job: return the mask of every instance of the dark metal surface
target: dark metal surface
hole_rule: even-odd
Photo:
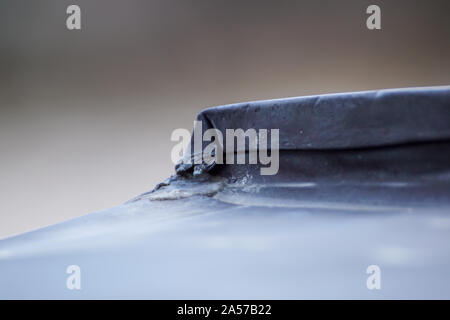
[[[279,150],[331,150],[381,147],[402,144],[450,140],[450,87],[428,87],[430,88],[396,89],[323,95],[242,103],[209,108],[202,111],[196,119],[202,123],[202,134],[207,130],[213,128],[225,133],[226,129],[280,129]],[[187,171],[192,168],[191,164],[183,163],[177,168],[178,172]],[[191,152],[195,149],[191,139]],[[202,142],[204,148],[210,142]],[[224,134],[224,144],[228,143]]]

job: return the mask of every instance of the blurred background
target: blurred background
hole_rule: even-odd
[[[446,85],[450,83],[450,1],[370,1],[358,0],[350,1],[176,0],[132,0],[124,1],[102,0],[43,0],[37,1],[1,0],[0,8],[0,239],[116,205],[154,187],[174,172],[169,152],[176,143],[169,140],[175,128],[190,128],[197,112],[206,107],[245,101],[327,93],[400,87]],[[81,7],[81,30],[68,31],[66,27],[66,7],[75,3]],[[381,6],[381,30],[367,30],[365,10],[371,3]]]

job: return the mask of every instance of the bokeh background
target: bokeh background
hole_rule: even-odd
[[[281,1],[245,0],[94,0],[43,0],[37,1],[1,0],[0,8],[0,239],[91,212],[114,206],[150,189],[174,172],[169,153],[176,142],[170,142],[170,133],[177,128],[190,128],[197,112],[206,107],[244,101],[326,93],[399,87],[446,85],[450,83],[450,1],[429,1],[397,0],[393,1],[335,0]],[[380,5],[382,12],[382,30],[371,31],[366,28],[366,7],[371,4]],[[74,3],[81,7],[82,31],[66,30],[66,7]]]

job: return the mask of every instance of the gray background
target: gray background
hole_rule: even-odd
[[[0,239],[87,213],[117,205],[147,190],[174,172],[169,153],[174,144],[169,136],[175,128],[191,128],[196,113],[204,107],[243,101],[334,92],[400,87],[450,84],[450,1],[236,1],[197,0],[125,1],[98,0],[94,1],[38,1],[2,0],[0,7]],[[369,31],[365,25],[365,8],[372,3],[380,5],[382,12],[382,31]],[[66,30],[66,9],[69,4],[78,4],[82,11],[82,31]]]

